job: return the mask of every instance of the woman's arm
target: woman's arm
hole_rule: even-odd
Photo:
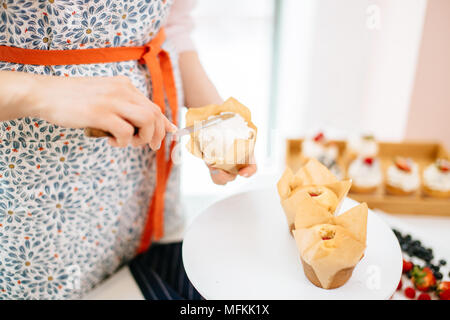
[[[174,0],[171,10],[164,28],[168,39],[175,48],[179,55],[179,64],[182,80],[185,98],[184,104],[188,107],[199,107],[211,104],[222,104],[223,102],[215,87],[209,79],[199,60],[191,34],[194,28],[194,24],[191,12],[195,6],[197,0]]]
[[[35,92],[38,76],[20,72],[0,71],[0,121],[4,121],[24,117],[26,116],[37,117],[39,112],[35,103],[33,103],[33,95],[29,93]]]
[[[196,51],[188,51],[180,53],[179,57],[179,63],[185,99],[185,105],[189,108],[201,107],[210,104],[222,104],[223,100],[220,96],[215,87],[209,78],[200,62],[198,55]]]
[[[158,149],[167,132],[175,131],[176,127],[161,113],[160,109],[135,87],[126,76],[110,77],[60,77],[8,71],[0,71],[0,121],[10,120],[27,116],[41,118],[53,124],[73,128],[82,128],[91,127],[110,132],[114,137],[109,140],[111,145],[124,147],[131,143],[135,146],[149,144],[152,149]],[[138,135],[134,136],[134,127],[140,128]]]

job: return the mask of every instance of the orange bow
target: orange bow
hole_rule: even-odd
[[[0,61],[15,63],[35,65],[65,65],[105,63],[136,60],[146,65],[150,73],[152,85],[152,94],[153,102],[158,105],[163,113],[165,113],[165,96],[171,109],[172,122],[177,125],[178,109],[177,95],[172,66],[169,54],[161,48],[165,38],[164,29],[159,32],[147,45],[136,47],[116,47],[68,50],[46,50],[28,49],[5,46],[0,46]],[[176,142],[171,142],[169,153],[169,159],[166,159],[165,141],[156,153],[157,167],[157,175],[156,184],[149,208],[146,223],[142,235],[138,251],[140,253],[146,250],[153,240],[158,240],[163,236],[164,228],[164,196],[172,165],[171,154]]]

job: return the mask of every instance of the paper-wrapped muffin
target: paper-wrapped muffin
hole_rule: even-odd
[[[366,246],[366,237],[368,206],[364,203],[359,205],[338,216],[334,216],[351,187],[351,180],[338,181],[328,169],[316,160],[312,159],[295,174],[289,168],[285,171],[277,186],[284,212],[286,216],[289,228],[295,239],[299,252],[305,275],[314,285],[326,289],[331,289],[339,287],[345,284],[351,276],[354,268],[363,256]]]
[[[343,200],[347,194],[351,186],[351,180],[340,181],[323,165],[317,159],[310,159],[307,163],[294,174],[288,167],[277,184],[278,191],[288,224],[290,231],[294,229],[295,216],[299,210],[309,210],[317,204],[326,212],[331,215],[338,211]]]
[[[363,257],[366,246],[367,214],[368,210],[367,205],[363,203],[336,217],[330,216],[328,220],[308,227],[301,227],[307,221],[312,221],[308,213],[296,217],[296,228],[293,232],[300,254],[300,257],[306,277],[316,286],[326,289],[333,289],[342,286],[349,280],[356,265]]]
[[[235,115],[232,118],[225,120],[218,124],[198,131],[191,134],[191,138],[187,145],[187,149],[194,155],[202,159],[211,166],[234,174],[252,162],[257,130],[256,126],[252,123],[250,110],[233,98],[229,98],[223,105],[210,105],[199,108],[190,108],[186,115],[186,126],[194,125],[200,121],[206,120],[224,113],[231,113]]]

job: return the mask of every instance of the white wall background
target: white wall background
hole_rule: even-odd
[[[427,0],[306,0],[302,1],[286,0],[283,20],[282,47],[283,57],[280,66],[281,81],[279,83],[278,107],[280,111],[278,126],[284,130],[280,136],[299,136],[323,129],[333,137],[344,137],[356,132],[372,132],[380,139],[395,140],[401,139],[404,134],[407,115]]]

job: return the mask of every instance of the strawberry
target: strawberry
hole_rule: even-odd
[[[418,297],[417,301],[418,300],[431,300],[431,298],[429,294],[427,293],[421,293]]]
[[[410,299],[414,299],[416,294],[416,293],[415,289],[411,287],[407,287],[404,291],[406,297]]]
[[[325,136],[324,136],[323,132],[319,132],[313,139],[315,142],[319,142],[323,140]]]
[[[399,169],[406,172],[411,172],[411,169],[410,160],[406,158],[398,157],[397,157],[394,162],[398,169]]]
[[[396,290],[398,291],[402,289],[402,281],[401,278],[399,282]]]
[[[407,261],[403,259],[403,268],[402,272],[405,273],[406,273],[413,269],[414,266],[412,262]]]
[[[441,300],[450,300],[450,281],[443,281],[438,284],[436,292]]]
[[[374,158],[370,157],[367,157],[363,159],[364,163],[370,166],[372,166],[374,161]]]
[[[450,171],[450,162],[444,159],[440,159],[436,161],[436,164],[439,170],[445,173],[449,171]]]
[[[411,274],[412,275],[411,280],[417,289],[421,291],[426,292],[436,285],[436,280],[434,275],[431,269],[427,267],[421,268],[418,266],[414,266],[414,267]]]

